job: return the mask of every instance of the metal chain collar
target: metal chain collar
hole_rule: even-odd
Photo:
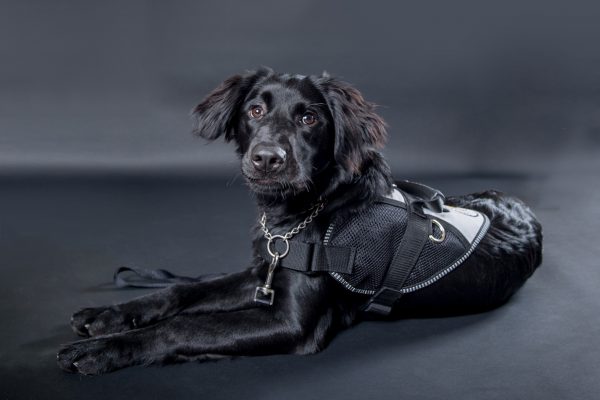
[[[288,253],[290,248],[288,240],[304,229],[310,224],[323,208],[325,203],[320,199],[318,203],[312,206],[309,210],[312,210],[309,216],[297,226],[283,235],[272,235],[266,225],[267,221],[265,212],[261,217],[260,222],[261,228],[264,233],[264,237],[268,240],[267,247],[268,252],[272,256],[272,260],[269,266],[265,283],[261,286],[256,287],[254,298],[255,302],[271,305],[273,304],[275,292],[271,286],[274,272],[281,258],[285,257]],[[275,249],[270,248],[277,239],[282,241],[286,247],[284,252],[280,253]]]
[[[320,213],[326,204],[322,201],[320,201],[311,207],[312,212],[299,225],[282,235],[273,235],[266,226],[267,220],[266,215],[264,212],[259,222],[264,233],[264,237],[268,240],[267,249],[271,256],[281,258],[285,257],[289,251],[289,245],[288,240],[297,234],[313,221],[313,219]],[[286,250],[280,254],[276,251],[272,251],[271,244],[278,239],[282,240],[286,246]]]

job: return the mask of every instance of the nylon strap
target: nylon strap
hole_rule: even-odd
[[[170,286],[174,284],[183,283],[188,283],[204,281],[208,281],[225,275],[224,273],[220,273],[205,275],[198,277],[192,277],[180,276],[163,269],[157,269],[153,270],[122,266],[115,271],[113,278],[114,283],[117,287],[152,288],[162,288]]]
[[[412,204],[421,206],[421,207],[426,208],[439,213],[443,211],[443,207],[445,200],[443,193],[438,190],[423,184],[409,181],[398,181],[395,185],[403,194]]]
[[[281,267],[303,272],[318,271],[346,273],[347,274],[351,273],[354,265],[356,249],[351,247],[331,246],[318,243],[307,243],[297,240],[289,240],[289,251],[287,255],[279,261]],[[263,238],[260,239],[259,251],[262,258],[267,261],[272,258],[267,249],[267,240]]]
[[[428,219],[423,213],[419,204],[411,201],[411,199],[403,193],[408,207],[408,220],[406,230],[390,264],[383,282],[381,289],[371,297],[364,310],[370,312],[386,316],[390,313],[394,304],[402,295],[401,289],[417,262],[426,241],[429,235],[430,224]]]

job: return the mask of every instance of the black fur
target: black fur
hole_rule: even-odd
[[[390,170],[379,150],[384,144],[386,133],[384,122],[358,91],[345,83],[325,75],[305,77],[276,74],[267,68],[229,78],[194,109],[197,134],[211,141],[222,135],[236,143],[244,176],[258,203],[259,212],[265,211],[271,229],[276,233],[285,232],[306,218],[306,208],[320,197],[327,198],[326,207],[312,224],[324,224],[330,214],[351,214],[388,191],[392,182]],[[367,296],[350,293],[325,273],[302,273],[283,268],[276,270],[273,285],[277,292],[275,303],[270,307],[253,302],[254,289],[265,280],[267,265],[257,254],[257,240],[263,235],[257,225],[254,236],[255,256],[250,268],[238,273],[175,286],[114,306],[82,309],[73,315],[71,325],[76,333],[90,338],[64,346],[58,354],[58,365],[65,370],[85,374],[98,374],[137,364],[150,364],[281,353],[308,354],[322,350],[339,331],[365,318],[359,311]],[[404,296],[399,302],[392,317],[464,314],[488,310],[506,302],[534,271],[541,261],[542,238],[540,225],[529,208],[517,199],[494,191],[447,199],[449,204],[479,210],[490,217],[491,227],[477,249],[460,268],[428,287]],[[271,174],[256,167],[254,150],[257,144],[273,147],[281,157],[283,168]],[[316,116],[316,123],[310,126],[303,122],[306,113]],[[259,118],[252,117],[252,107],[260,107]]]

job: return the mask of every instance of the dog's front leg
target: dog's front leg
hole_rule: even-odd
[[[94,336],[120,332],[147,326],[161,320],[177,314],[183,310],[192,307],[198,312],[222,312],[243,309],[253,306],[253,296],[255,288],[260,284],[260,280],[253,268],[241,272],[227,275],[209,281],[175,285],[128,302],[110,306],[91,308],[85,308],[75,313],[71,319],[71,326],[76,333],[83,336]]]
[[[58,355],[59,366],[64,370],[86,374],[99,374],[138,364],[166,363],[227,357],[291,353],[312,353],[322,347],[325,335],[333,324],[327,313],[316,318],[312,315],[303,318],[300,314],[272,306],[258,306],[252,309],[212,314],[180,314],[146,328],[84,340],[70,344],[62,348]]]

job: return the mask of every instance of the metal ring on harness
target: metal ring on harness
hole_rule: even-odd
[[[268,239],[267,248],[267,249],[270,255],[275,258],[275,257],[282,258],[286,256],[288,254],[290,247],[289,243],[287,238],[286,238],[282,235],[273,235]],[[278,253],[275,248],[275,251],[272,251],[271,246],[272,243],[276,241],[276,239],[280,239],[285,243],[286,247],[285,251],[282,253]]]
[[[429,239],[436,243],[440,243],[444,241],[446,234],[445,230],[441,223],[435,219],[432,219],[432,224],[438,227],[441,233],[440,239],[435,237],[431,234],[429,235]]]

